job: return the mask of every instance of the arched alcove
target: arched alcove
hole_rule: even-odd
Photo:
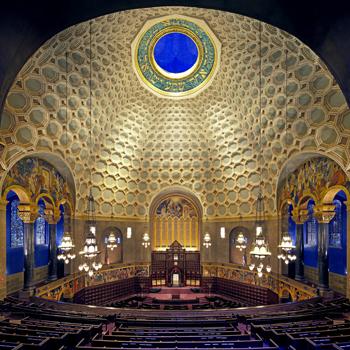
[[[249,229],[243,226],[238,226],[233,228],[230,232],[229,237],[229,262],[231,263],[247,265],[247,255],[248,243],[246,250],[244,250],[240,251],[236,246],[236,240],[239,233],[242,231],[243,235],[248,239],[246,240],[251,242]]]
[[[174,241],[178,241],[185,249],[192,250],[200,250],[200,245],[202,214],[202,207],[199,200],[193,193],[186,189],[178,187],[172,187],[164,190],[154,197],[151,204],[149,213],[150,217],[150,228],[152,244],[153,249],[158,250],[163,250],[169,247]]]

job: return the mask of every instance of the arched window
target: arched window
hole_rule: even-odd
[[[24,224],[18,215],[18,209],[19,201],[18,199],[14,199],[9,203],[10,217],[10,224],[9,222],[10,230],[10,244],[11,248],[14,248],[23,247],[23,246]]]
[[[312,247],[317,245],[317,221],[315,217],[314,216],[314,206],[315,206],[314,202],[310,200],[307,207],[308,211],[308,219],[305,223],[306,227],[305,236],[305,246],[307,246]]]
[[[343,224],[344,220],[343,215],[344,217],[342,202],[338,199],[336,199],[332,202],[335,206],[335,215],[333,219],[331,221],[329,227],[329,247],[336,248],[342,248],[342,240]]]
[[[39,211],[38,209],[39,217],[36,219],[35,224],[35,244],[38,245],[44,245],[48,244],[48,225],[45,219],[45,215],[44,210],[45,212],[45,206],[43,202],[39,202],[38,207],[39,205]]]
[[[18,206],[20,202],[18,196],[12,191],[10,191],[6,198],[8,202],[6,209],[6,271],[7,275],[18,273],[23,271],[24,263],[24,251],[23,247],[24,243],[24,225],[22,221],[18,215]]]

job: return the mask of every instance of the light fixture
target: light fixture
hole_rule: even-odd
[[[226,235],[226,232],[225,227],[221,227],[220,230],[220,237],[223,239],[225,239]]]
[[[112,249],[110,250],[113,251],[115,247],[116,248],[118,247],[117,240],[117,239],[113,231],[111,231],[107,239],[107,245],[106,245],[108,249]]]
[[[67,264],[72,260],[76,258],[76,256],[73,250],[75,246],[73,243],[72,239],[69,232],[65,231],[61,243],[58,247],[58,248],[60,252],[57,256],[57,260],[62,260]]]
[[[269,263],[269,259],[272,253],[269,250],[268,244],[263,233],[264,219],[264,199],[262,193],[262,91],[262,43],[262,25],[260,21],[259,23],[259,95],[259,164],[260,178],[259,191],[258,196],[256,204],[256,236],[252,246],[252,250],[250,251],[251,261],[249,268],[252,272],[256,268],[258,277],[262,277],[264,266],[267,273],[271,272],[271,267]]]
[[[102,268],[102,263],[97,259],[100,254],[97,243],[96,236],[95,204],[94,198],[92,192],[92,172],[90,169],[90,191],[87,200],[87,210],[86,210],[88,218],[87,223],[87,232],[83,249],[79,254],[83,256],[83,263],[79,265],[79,270],[87,273],[89,277],[93,277],[95,272]],[[89,53],[90,57],[89,96],[89,125],[90,129],[89,132],[90,160],[93,164],[92,159],[93,142],[92,135],[92,45],[91,40],[92,34],[91,21],[90,19],[89,26]]]
[[[67,264],[72,260],[76,258],[76,254],[74,252],[75,245],[73,244],[73,240],[70,233],[70,221],[66,220],[66,223],[64,223],[65,232],[64,232],[61,244],[57,247],[60,253],[56,256],[58,260],[63,260]],[[65,131],[66,141],[68,138],[67,134],[68,126],[68,53],[66,50],[65,57],[65,84],[66,94],[65,125]],[[66,175],[65,180],[67,184],[69,183]]]
[[[148,233],[144,233],[142,239],[143,240],[142,245],[146,248],[148,248],[150,245],[150,237]]]
[[[131,227],[127,227],[127,235],[126,233],[127,239],[130,239],[132,236],[132,228]]]
[[[211,245],[211,237],[209,233],[208,232],[206,233],[205,234],[203,238],[203,245],[205,248],[209,248]]]
[[[244,235],[243,232],[239,232],[236,239],[235,243],[235,247],[241,251],[242,251],[247,248],[247,239]]]
[[[293,252],[293,249],[295,249],[295,244],[294,246],[291,238],[288,232],[284,232],[282,236],[281,242],[279,246],[277,247],[281,249],[281,253],[278,255],[278,259],[284,260],[285,264],[289,264],[291,262],[296,260],[296,256]]]

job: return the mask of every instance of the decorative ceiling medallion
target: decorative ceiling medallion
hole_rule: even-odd
[[[209,85],[218,69],[221,44],[204,21],[177,15],[150,20],[146,23],[135,39],[132,45],[133,66],[141,83],[151,91],[162,97],[191,97]]]

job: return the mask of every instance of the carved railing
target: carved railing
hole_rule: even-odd
[[[250,284],[257,285],[270,289],[280,297],[284,297],[290,295],[293,301],[299,301],[309,299],[317,296],[317,289],[305,284],[275,273],[264,274],[261,278],[258,277],[256,271],[250,271],[249,269],[239,265],[231,264],[204,263],[202,265],[203,277],[218,277]]]
[[[49,283],[43,286],[36,288],[35,292],[35,296],[46,299],[60,301],[63,295],[64,299],[71,299],[75,293],[88,286],[96,285],[120,280],[137,276],[144,277],[149,277],[149,263],[140,263],[138,264],[123,264],[105,267],[92,278],[87,277],[85,273],[79,272]]]

